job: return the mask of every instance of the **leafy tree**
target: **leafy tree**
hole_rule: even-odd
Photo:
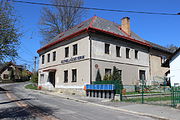
[[[43,45],[47,44],[49,41],[60,33],[68,29],[81,22],[81,19],[85,12],[86,11],[78,7],[83,7],[83,0],[51,0],[51,2],[52,4],[64,6],[65,7],[55,6],[51,8],[44,7],[42,11],[42,15],[40,21],[41,28],[40,31],[42,34],[45,40],[41,41],[42,46]],[[69,6],[74,6],[72,7],[67,7]]]
[[[97,70],[96,81],[101,81],[102,80],[101,75],[99,69]]]
[[[112,80],[117,80],[121,81],[121,76],[118,69],[114,66],[113,65],[113,69]]]
[[[1,0],[0,3],[0,62],[3,62],[8,59],[6,58],[13,60],[13,58],[17,56],[17,47],[19,44],[19,38],[21,35],[18,31],[17,26],[16,28],[17,18],[15,16],[14,12],[13,12],[14,10],[10,3],[6,0]]]

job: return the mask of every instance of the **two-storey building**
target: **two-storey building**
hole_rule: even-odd
[[[168,50],[163,47],[153,43],[147,41],[141,38],[130,30],[130,21],[128,17],[122,18],[122,25],[117,24],[115,23],[96,16],[93,17],[74,27],[58,35],[51,41],[46,45],[40,49],[38,51],[40,57],[39,70],[39,85],[48,88],[58,88],[65,91],[78,90],[76,91],[82,90],[84,85],[92,83],[92,81],[95,81],[97,70],[99,70],[102,77],[106,74],[112,73],[113,66],[119,69],[122,79],[124,85],[134,85],[139,84],[141,79],[145,80],[147,84],[151,84],[153,76],[157,73],[156,70],[158,71],[161,66],[161,60],[162,56],[168,56],[171,54]],[[166,71],[165,68],[160,68],[163,69],[161,75],[164,75]],[[152,65],[157,64],[157,68]]]

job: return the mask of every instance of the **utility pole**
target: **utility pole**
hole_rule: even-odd
[[[36,61],[37,57],[35,55],[34,60],[34,74],[36,71]]]

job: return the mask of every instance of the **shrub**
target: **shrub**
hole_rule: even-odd
[[[31,78],[31,82],[37,84],[38,82],[38,73],[36,72],[35,74],[34,72]]]

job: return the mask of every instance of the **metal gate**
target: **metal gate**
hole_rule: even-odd
[[[178,105],[176,104],[180,104],[180,87],[172,87],[171,100],[172,106],[175,107]]]

